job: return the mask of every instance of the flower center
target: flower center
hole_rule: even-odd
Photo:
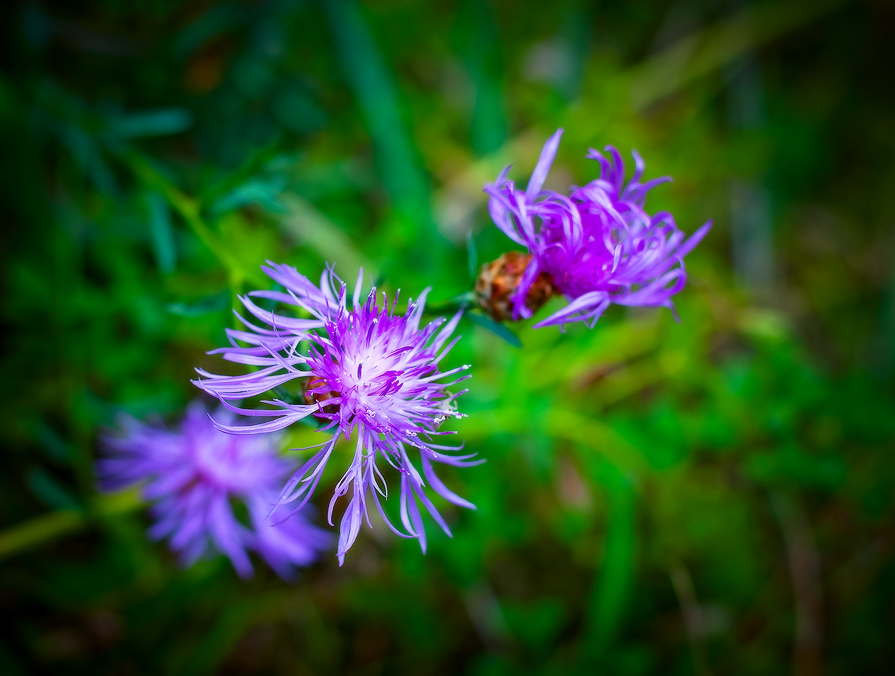
[[[395,344],[395,337],[404,333],[395,331],[400,320],[387,317],[373,306],[353,311],[328,330],[338,348],[313,365],[315,375],[306,385],[305,403],[318,405],[319,411],[315,415],[328,417],[340,412],[344,422],[349,423],[358,415],[368,422],[387,414],[393,407],[392,397],[401,390],[402,356],[405,351]],[[324,403],[336,397],[340,398],[336,404]]]

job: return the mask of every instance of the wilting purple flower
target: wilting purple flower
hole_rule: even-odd
[[[451,393],[447,389],[469,376],[455,377],[469,366],[440,371],[438,365],[459,338],[448,341],[460,318],[460,312],[447,322],[441,317],[420,328],[428,288],[415,302],[411,300],[404,315],[397,314],[397,297],[390,310],[384,292],[379,305],[375,287],[361,303],[362,271],[358,278],[349,310],[346,286],[329,268],[323,273],[319,288],[291,267],[271,263],[262,270],[286,291],[255,291],[248,296],[276,301],[292,315],[264,310],[247,297],[240,298],[246,309],[265,326],[259,327],[240,317],[247,330],[227,330],[232,346],[215,350],[229,360],[259,368],[256,372],[241,376],[219,376],[200,370],[196,385],[220,399],[229,409],[242,415],[272,418],[265,423],[247,426],[219,425],[220,429],[236,435],[279,430],[312,414],[334,433],[284,486],[279,504],[296,503],[298,510],[310,499],[339,438],[355,439],[353,456],[329,503],[328,518],[330,524],[337,499],[351,493],[341,524],[337,556],[341,564],[357,536],[363,519],[371,528],[366,497],[371,494],[384,521],[398,536],[418,538],[424,552],[426,541],[418,500],[449,536],[449,528],[425,492],[425,479],[440,496],[457,505],[473,509],[473,505],[447,489],[434,472],[433,463],[461,466],[473,464],[470,455],[451,455],[444,452],[463,448],[435,444],[432,438],[453,433],[439,430],[439,425],[448,418],[460,418],[454,400],[466,391]],[[278,399],[265,401],[271,409],[238,408],[228,402],[262,394],[300,378],[306,403],[291,403]],[[382,459],[400,473],[400,516],[406,532],[399,531],[386,516],[380,497],[387,497],[387,483],[376,461]],[[416,449],[423,472],[413,464],[407,449]]]
[[[226,434],[216,429],[203,405],[197,402],[189,407],[178,431],[146,425],[130,417],[122,418],[123,435],[103,437],[106,456],[98,461],[97,470],[103,490],[116,490],[142,481],[142,497],[153,503],[150,509],[154,522],[148,534],[154,540],[167,538],[184,565],[191,565],[209,551],[217,550],[229,558],[240,577],[249,577],[254,573],[247,551],[253,550],[263,557],[277,574],[286,580],[294,576],[295,566],[309,565],[328,544],[329,537],[324,531],[309,524],[299,515],[273,526],[265,519],[276,499],[279,487],[294,466],[277,455],[278,434],[239,437]],[[239,500],[245,505],[250,524],[240,523],[230,502]],[[216,414],[222,421],[233,417],[227,410]]]
[[[555,156],[563,130],[560,129],[547,140],[525,191],[518,190],[506,177],[509,167],[505,168],[495,183],[486,185],[485,190],[489,195],[489,211],[496,225],[513,241],[527,248],[532,257],[512,298],[514,319],[527,318],[532,314],[525,301],[532,284],[544,273],[550,276],[554,289],[570,300],[568,305],[534,326],[538,327],[582,321],[591,328],[611,303],[629,306],[665,306],[673,310],[671,297],[684,287],[686,280],[683,258],[698,244],[712,226],[709,221],[686,240],[668,211],[649,215],[644,208],[647,193],[658,184],[671,181],[669,176],[640,183],[645,166],[638,153],[634,152],[635,172],[626,184],[623,159],[615,148],[607,146],[608,157],[591,148],[587,158],[597,160],[602,168],[600,177],[566,196],[542,188]]]

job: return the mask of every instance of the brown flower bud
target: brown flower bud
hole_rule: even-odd
[[[520,282],[522,276],[533,255],[512,251],[504,254],[494,261],[482,266],[475,285],[475,291],[477,302],[488,315],[496,321],[510,320],[513,316],[513,304],[511,299]],[[526,294],[525,306],[533,312],[537,311],[551,298],[555,291],[550,275],[542,271]]]
[[[337,391],[312,392],[309,391],[326,385],[326,382],[320,378],[313,378],[306,381],[305,393],[303,396],[304,400],[307,405],[312,405],[316,404],[322,412],[331,414],[336,413],[339,409],[339,404],[321,405],[321,403],[330,399],[341,396]]]

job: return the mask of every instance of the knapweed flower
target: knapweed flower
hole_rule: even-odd
[[[203,405],[197,402],[189,406],[178,430],[144,424],[128,416],[122,419],[123,434],[102,438],[105,455],[96,464],[102,490],[114,490],[142,482],[142,496],[151,503],[150,512],[154,522],[148,533],[153,540],[168,538],[171,548],[179,554],[182,564],[190,566],[204,555],[216,550],[229,558],[240,577],[246,578],[254,574],[248,551],[256,551],[280,577],[288,580],[294,576],[295,567],[310,564],[329,543],[329,535],[297,515],[276,525],[271,525],[267,518],[282,482],[295,467],[277,455],[279,435],[271,434],[243,437],[228,435],[216,429]],[[234,502],[245,506],[245,524],[234,513]],[[220,421],[230,421],[233,416],[226,409],[215,414]]]
[[[463,417],[456,410],[455,399],[466,391],[452,393],[447,389],[468,377],[460,375],[468,366],[439,371],[439,364],[458,339],[449,340],[460,318],[460,312],[447,322],[442,317],[420,328],[428,288],[399,315],[396,296],[390,309],[384,293],[381,306],[374,287],[362,302],[362,272],[358,277],[349,308],[347,286],[327,267],[318,287],[289,266],[270,263],[261,269],[286,291],[256,291],[240,299],[248,312],[264,325],[259,327],[240,317],[247,330],[227,330],[232,346],[214,350],[228,360],[258,368],[255,372],[240,376],[214,375],[200,369],[196,385],[221,400],[232,411],[247,416],[271,418],[267,422],[245,426],[219,425],[220,429],[236,435],[278,430],[313,414],[332,434],[285,485],[278,504],[295,504],[298,510],[310,499],[340,438],[354,442],[353,456],[329,503],[328,519],[331,526],[337,499],[351,494],[341,523],[337,555],[341,564],[357,536],[363,519],[372,528],[366,499],[371,495],[386,524],[399,536],[417,538],[425,553],[426,541],[419,501],[449,536],[449,528],[425,492],[426,481],[435,492],[456,505],[474,509],[473,505],[447,489],[433,469],[434,462],[457,466],[473,464],[472,455],[452,455],[448,452],[462,449],[434,443],[433,438],[453,433],[438,429],[446,419]],[[400,476],[400,517],[406,533],[393,526],[379,497],[387,497],[387,484],[379,460],[397,470]],[[284,401],[285,395],[263,402],[273,408],[258,409],[240,408],[229,402],[281,389],[298,378],[305,398],[299,403]],[[280,303],[276,313],[259,307],[250,296]],[[412,463],[410,454],[418,455],[422,472]]]
[[[561,128],[547,140],[525,191],[520,190],[506,177],[509,167],[505,168],[495,183],[484,187],[489,196],[489,211],[496,225],[513,241],[527,248],[529,257],[509,299],[513,319],[528,318],[546,299],[544,287],[567,298],[568,305],[536,324],[535,328],[581,321],[591,328],[611,303],[629,306],[665,306],[673,310],[672,297],[684,287],[686,279],[683,259],[701,240],[712,226],[709,221],[686,240],[669,212],[647,213],[644,206],[647,193],[654,187],[672,179],[665,177],[640,183],[645,168],[641,157],[634,151],[635,172],[626,184],[624,163],[616,148],[606,146],[607,157],[592,148],[586,157],[599,161],[601,168],[600,177],[566,196],[542,188],[555,156],[562,133]],[[479,302],[487,312],[496,304],[484,293],[490,288],[480,281]],[[486,265],[482,272],[494,277],[496,272]]]

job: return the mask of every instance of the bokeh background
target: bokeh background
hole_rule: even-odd
[[[895,367],[895,121],[891,48],[895,11],[886,0],[635,0],[627,2],[462,0],[277,0],[249,1],[5,2],[0,42],[0,248],[3,471],[0,475],[0,668],[2,674],[614,674],[895,674],[894,390]],[[175,421],[197,391],[188,383],[195,366],[220,367],[205,351],[222,343],[236,293],[269,286],[258,267],[268,257],[316,277],[327,260],[351,281],[361,264],[388,290],[414,295],[430,284],[437,303],[469,290],[474,267],[511,248],[488,219],[482,187],[508,162],[523,185],[547,136],[560,126],[567,130],[548,186],[562,190],[595,177],[597,165],[583,158],[588,147],[641,151],[650,177],[672,174],[676,181],[652,192],[648,207],[670,209],[687,233],[711,218],[715,228],[688,260],[689,285],[678,297],[679,325],[668,311],[611,309],[594,330],[512,327],[522,346],[466,319],[450,363],[474,365],[457,431],[488,463],[447,475],[447,484],[479,505],[475,513],[446,507],[454,539],[430,528],[430,552],[385,532],[364,530],[342,569],[329,554],[289,586],[263,567],[244,583],[221,556],[182,570],[164,545],[146,541],[147,519],[135,493],[98,496],[93,471],[98,435],[121,411]],[[313,432],[300,427],[287,442],[296,446]]]

